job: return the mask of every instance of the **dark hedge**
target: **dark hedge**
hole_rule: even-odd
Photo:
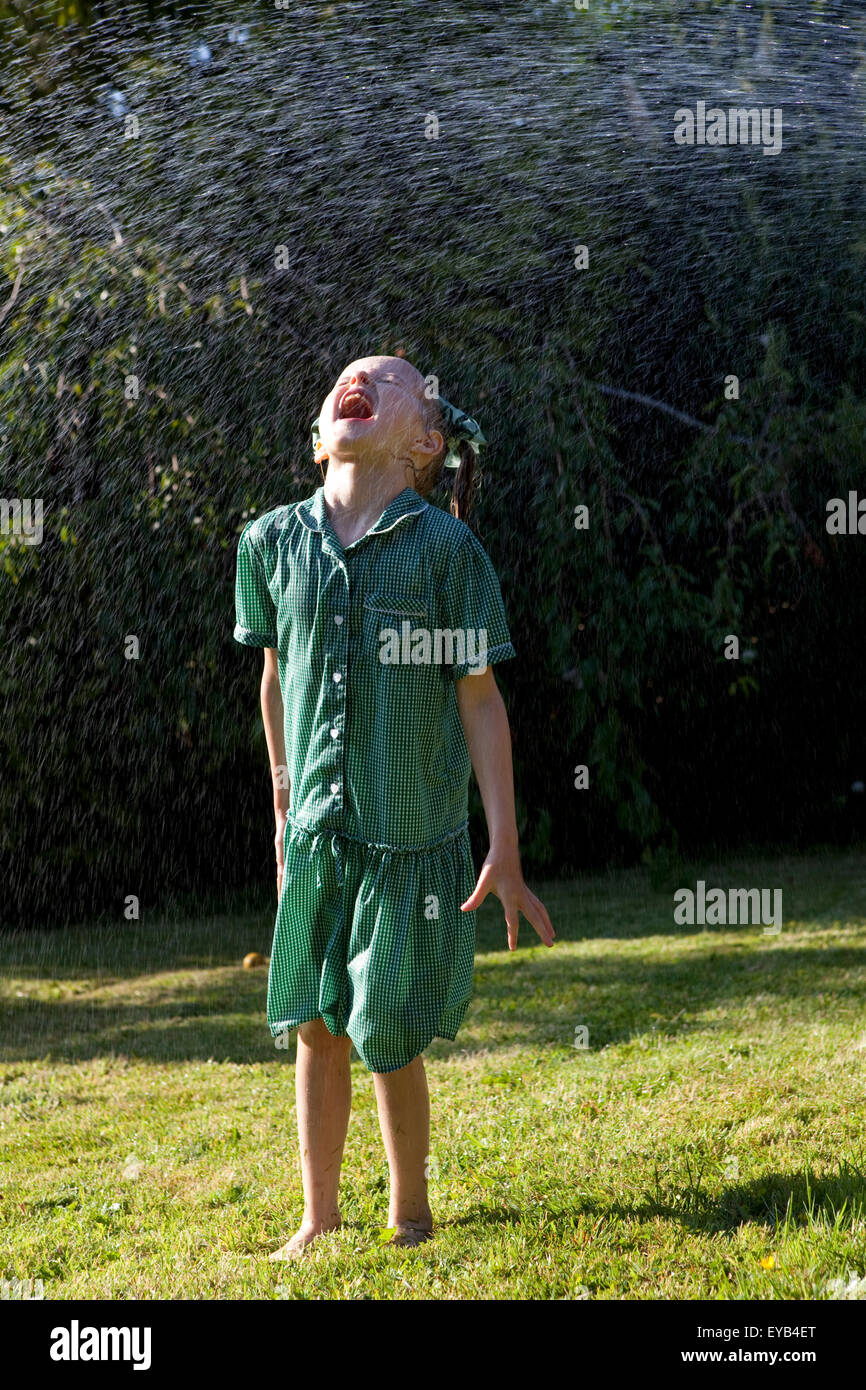
[[[488,439],[475,525],[499,572],[519,660],[497,671],[512,719],[524,870],[547,874],[749,843],[836,841],[863,835],[864,776],[864,537],[827,534],[826,502],[866,486],[866,315],[862,132],[865,18],[852,7],[818,5],[808,26],[783,6],[663,4],[595,8],[360,4],[253,10],[249,40],[226,39],[237,6],[191,6],[150,19],[129,5],[96,10],[93,25],[25,30],[11,17],[0,32],[5,140],[0,169],[3,275],[0,368],[2,496],[45,499],[43,543],[0,535],[2,921],[44,924],[121,911],[131,893],[148,909],[184,896],[203,903],[272,879],[270,785],[258,700],[260,658],[232,642],[235,545],[248,516],[309,495],[319,482],[308,427],[340,366],[364,352],[402,352],[480,419]],[[677,148],[672,113],[699,100],[783,108],[785,144],[776,158],[755,147]],[[126,140],[114,88],[142,127]],[[188,51],[205,40],[212,58],[199,70]],[[473,838],[483,848],[483,815],[473,795]],[[739,635],[740,661],[724,659],[726,635]],[[575,245],[589,246],[589,269],[575,269]],[[724,398],[729,375],[739,377],[740,399]],[[573,786],[579,764],[589,767],[589,789]],[[439,119],[439,139],[424,137],[429,112]],[[575,528],[577,506],[589,507],[589,528]]]

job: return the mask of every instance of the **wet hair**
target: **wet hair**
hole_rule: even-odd
[[[444,474],[452,475],[450,510],[452,514],[467,523],[471,511],[476,481],[476,454],[467,440],[460,440],[458,444],[460,464],[457,470],[445,469],[444,462],[448,451],[447,440],[449,427],[437,399],[427,400],[426,423],[427,430],[437,430],[443,435],[443,449],[421,469],[413,469],[414,477],[412,485],[421,497],[426,497],[436,485],[444,481]]]

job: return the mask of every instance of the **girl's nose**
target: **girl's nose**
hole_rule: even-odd
[[[366,384],[369,380],[368,374],[363,371],[359,371],[358,373],[352,374],[350,384]]]

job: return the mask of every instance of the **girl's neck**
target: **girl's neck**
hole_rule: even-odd
[[[324,487],[324,502],[329,517],[342,541],[341,529],[347,533],[357,531],[357,539],[376,522],[390,502],[408,486],[405,464],[396,461],[389,466],[361,464],[333,459],[329,461]]]

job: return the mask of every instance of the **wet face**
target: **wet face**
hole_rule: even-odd
[[[322,404],[319,423],[320,436],[326,453],[336,459],[381,461],[386,464],[395,460],[409,460],[422,465],[442,448],[442,436],[436,431],[428,432],[425,424],[427,403],[424,395],[425,381],[420,372],[402,358],[383,356],[360,358],[345,369]]]

